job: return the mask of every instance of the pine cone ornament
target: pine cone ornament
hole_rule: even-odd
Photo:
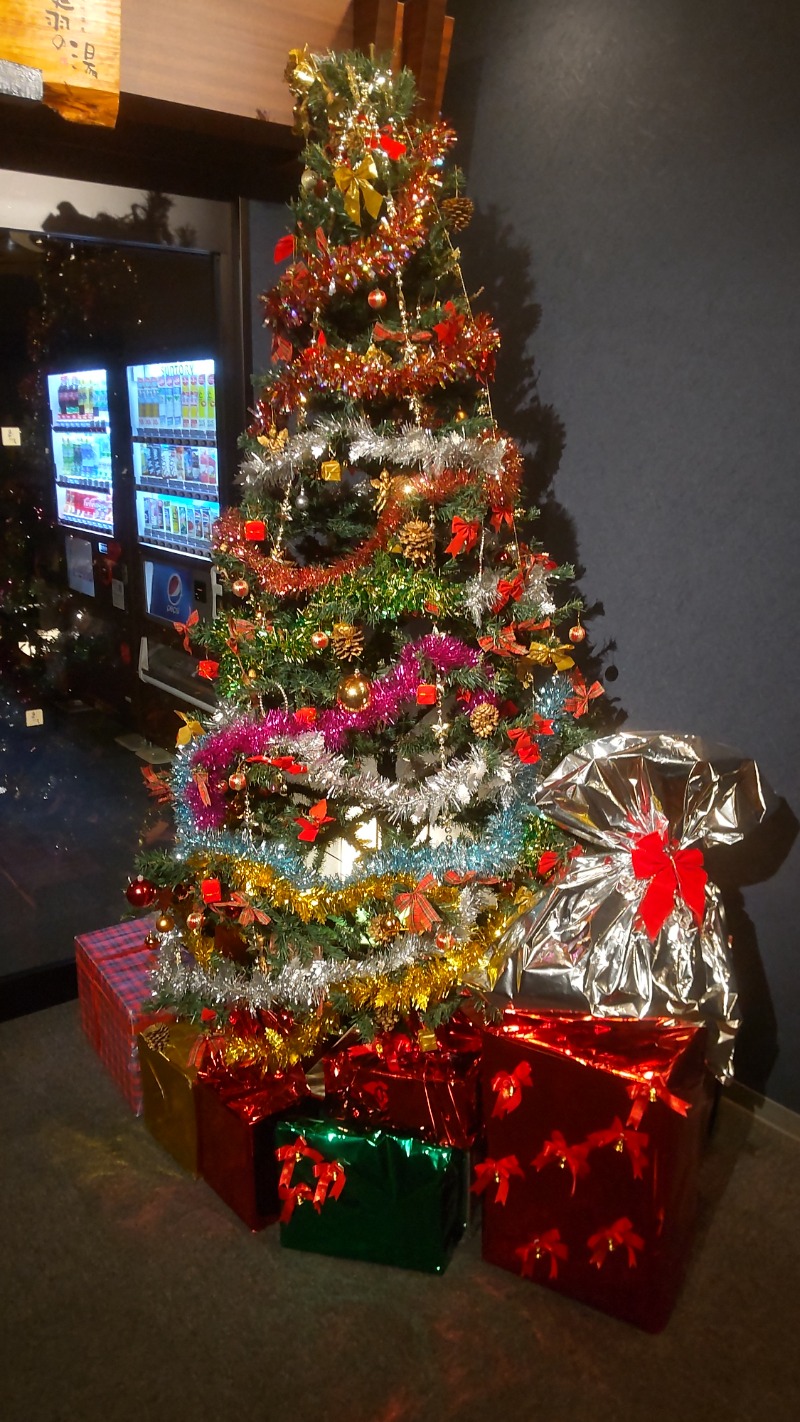
[[[445,225],[448,229],[454,232],[460,232],[468,226],[474,214],[474,203],[468,197],[454,196],[443,200],[440,209]]]
[[[499,723],[500,717],[497,707],[490,703],[484,702],[475,707],[470,716],[470,725],[474,734],[480,738],[487,738],[495,732]]]
[[[358,658],[364,650],[364,632],[362,628],[345,622],[334,623],[332,630],[331,640],[334,653],[340,660],[349,661]]]
[[[420,519],[414,519],[406,522],[399,531],[399,541],[401,549],[405,557],[415,564],[421,566],[429,561],[433,553],[435,541],[433,531],[428,523]]]
[[[369,936],[374,943],[384,946],[393,941],[403,927],[395,914],[388,912],[372,916],[367,926]]]

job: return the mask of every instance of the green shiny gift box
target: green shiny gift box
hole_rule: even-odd
[[[442,1274],[466,1226],[467,1158],[464,1152],[376,1129],[364,1130],[310,1117],[298,1117],[278,1123],[276,1130],[276,1153],[281,1174],[279,1191],[283,1204],[280,1231],[283,1247],[364,1260]]]

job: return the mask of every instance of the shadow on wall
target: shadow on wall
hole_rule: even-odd
[[[520,446],[526,458],[523,498],[527,507],[541,510],[534,534],[558,562],[569,564],[575,572],[565,594],[580,593],[581,564],[578,526],[556,496],[554,487],[566,441],[566,431],[555,409],[539,400],[532,340],[542,315],[536,296],[530,249],[492,209],[477,211],[462,240],[467,270],[476,271],[484,283],[478,292],[468,283],[470,300],[491,312],[502,340],[492,396],[495,418]],[[745,909],[742,887],[772,878],[786,858],[800,827],[786,801],[781,801],[769,820],[740,845],[706,855],[709,877],[721,887],[728,919],[742,1018],[736,1051],[736,1077],[756,1092],[764,1093],[778,1053],[776,1016],[753,925]],[[604,614],[600,601],[587,608],[584,619],[590,631],[580,661],[587,680],[600,677],[607,686],[616,679],[613,638],[591,644],[592,623]],[[607,734],[625,724],[626,712],[608,695],[598,715],[596,734]]]
[[[583,573],[576,523],[555,495],[554,485],[566,443],[566,430],[556,410],[539,399],[536,364],[532,351],[533,339],[542,315],[536,295],[530,250],[501,219],[495,209],[477,210],[463,239],[467,266],[484,280],[478,292],[467,283],[472,306],[483,307],[491,314],[502,338],[492,396],[494,414],[501,428],[517,442],[526,458],[522,500],[526,507],[540,511],[533,533],[557,562],[573,569],[572,579],[559,585],[560,600],[581,595],[579,582]],[[607,687],[618,675],[612,659],[616,644],[609,639],[598,645],[592,641],[592,623],[604,614],[601,601],[587,606],[582,618],[590,635],[581,648],[580,665],[588,683],[601,676]],[[624,723],[626,714],[608,694],[598,715],[597,734],[607,733]]]
[[[173,233],[169,224],[169,213],[174,203],[169,196],[156,192],[148,192],[143,203],[132,203],[130,211],[117,217],[102,211],[93,216],[80,212],[69,200],[58,203],[55,212],[48,215],[42,223],[42,231],[52,234],[112,239],[185,248],[193,248],[197,235],[190,225],[179,226]]]

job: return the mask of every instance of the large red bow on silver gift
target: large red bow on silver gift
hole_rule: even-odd
[[[702,923],[705,912],[705,894],[707,875],[703,867],[703,855],[699,848],[682,849],[663,832],[652,832],[641,837],[630,851],[635,877],[650,880],[638,912],[651,941],[655,940],[674,906],[676,897],[680,897],[690,910],[699,927]]]

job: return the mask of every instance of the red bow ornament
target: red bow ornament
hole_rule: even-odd
[[[452,538],[445,551],[455,557],[462,553],[468,553],[475,545],[478,539],[482,523],[478,519],[467,521],[459,515],[454,515],[451,523]]]
[[[657,831],[642,836],[632,847],[631,854],[634,876],[650,881],[639,907],[639,916],[651,941],[655,941],[666,920],[674,909],[676,898],[680,898],[690,910],[698,927],[702,924],[705,912],[705,895],[707,875],[703,867],[703,855],[699,848],[681,849],[675,841],[670,841],[666,832]]]
[[[555,1279],[558,1274],[558,1260],[566,1260],[568,1256],[568,1247],[561,1239],[558,1228],[553,1228],[534,1238],[516,1249],[515,1254],[521,1259],[521,1277],[532,1277],[536,1262],[542,1259],[549,1259],[548,1279]]]
[[[457,309],[452,301],[447,301],[443,309],[443,320],[434,325],[433,329],[436,333],[441,346],[453,345],[465,325],[465,317]]]
[[[517,727],[508,729],[507,733],[509,737],[515,744],[515,750],[520,760],[525,764],[536,764],[540,759],[541,755],[540,748],[531,738],[532,728]]]
[[[619,1154],[628,1153],[634,1179],[642,1179],[644,1170],[648,1164],[648,1158],[646,1152],[649,1141],[649,1134],[633,1129],[627,1129],[619,1118],[615,1118],[610,1127],[603,1131],[592,1133],[588,1139],[590,1149],[602,1148],[611,1144]]]
[[[504,523],[513,530],[514,522],[514,516],[513,509],[496,508],[492,509],[490,521],[493,528],[499,532]]]
[[[173,622],[173,628],[183,637],[183,647],[186,652],[191,652],[191,646],[189,634],[190,630],[199,622],[199,612],[195,609],[188,615],[186,623],[177,622]]]
[[[491,1087],[496,1096],[491,1116],[503,1117],[517,1109],[521,1103],[523,1088],[532,1086],[530,1063],[522,1061],[511,1072],[499,1071],[492,1080]]]
[[[577,719],[588,712],[591,700],[604,694],[604,689],[599,681],[595,681],[587,688],[585,681],[579,670],[575,669],[572,674],[573,695],[565,700],[564,709],[572,714]]]
[[[393,162],[406,153],[407,149],[406,143],[393,137],[390,127],[386,124],[378,135],[373,135],[366,140],[366,146],[374,151],[376,148],[380,148]]]
[[[488,1158],[475,1166],[475,1180],[470,1188],[472,1193],[480,1194],[493,1183],[497,1186],[493,1203],[506,1205],[511,1177],[524,1178],[524,1173],[515,1154],[498,1159]]]
[[[301,826],[298,836],[298,840],[304,842],[314,842],[320,830],[324,824],[334,821],[334,817],[327,814],[327,799],[323,799],[311,806],[307,816],[295,817],[295,823]]]
[[[644,1082],[631,1082],[626,1089],[632,1103],[626,1125],[633,1130],[637,1130],[648,1104],[661,1100],[671,1109],[684,1116],[688,1115],[690,1104],[683,1099],[670,1092],[665,1082],[656,1076]]]
[[[587,1159],[590,1147],[587,1141],[570,1146],[561,1132],[555,1129],[538,1154],[531,1163],[538,1172],[550,1163],[557,1163],[562,1169],[569,1168],[572,1174],[572,1188],[570,1193],[574,1195],[578,1177],[590,1173]]]
[[[500,578],[497,585],[497,595],[491,611],[498,613],[512,600],[517,602],[521,599],[524,589],[524,575],[520,572],[511,580]]]
[[[398,914],[407,931],[422,933],[430,930],[435,922],[441,922],[441,917],[426,896],[428,890],[435,886],[434,876],[429,873],[418,884],[415,889],[396,895],[394,901]]]
[[[622,1246],[626,1247],[628,1267],[637,1267],[636,1251],[644,1248],[644,1239],[633,1230],[632,1222],[626,1217],[621,1217],[612,1224],[600,1230],[588,1238],[587,1245],[592,1252],[590,1262],[598,1268],[602,1267],[610,1253]]]
[[[220,901],[215,905],[215,909],[230,909],[238,912],[238,922],[244,928],[256,922],[266,926],[272,921],[268,915],[253,905],[243,893],[237,891],[233,891],[228,901]]]
[[[295,1208],[304,1201],[314,1202],[314,1195],[309,1185],[302,1183],[284,1188],[279,1187],[279,1196],[283,1201],[279,1219],[280,1223],[286,1223],[290,1220]]]

